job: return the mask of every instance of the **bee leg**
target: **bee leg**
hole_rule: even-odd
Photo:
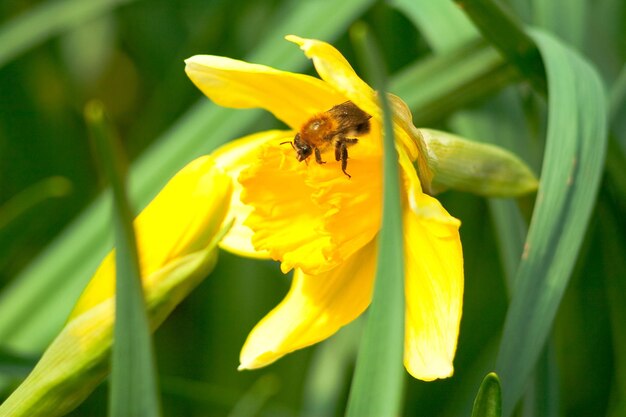
[[[320,164],[325,164],[326,162],[322,160],[321,155],[321,153],[319,149],[317,148],[315,148],[315,158],[317,163]]]
[[[341,137],[340,139],[335,142],[335,160],[337,161],[342,160],[342,148],[347,148],[348,145],[352,145],[357,143],[359,139],[355,138],[349,138]]]
[[[347,168],[348,154],[347,147],[346,143],[342,141],[338,144],[338,148],[335,149],[337,154],[337,149],[339,149],[341,159],[342,163],[342,170],[345,175],[350,179],[351,175],[347,173],[346,168]]]

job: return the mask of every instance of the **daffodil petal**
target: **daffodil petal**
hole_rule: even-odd
[[[223,57],[207,55],[197,55],[186,60],[186,73],[195,85],[208,97],[221,106],[236,108],[262,108],[268,110],[294,130],[299,129],[304,122],[314,114],[325,111],[337,104],[346,101],[346,98],[320,79],[306,75],[282,71],[263,65],[254,64]]]
[[[413,116],[410,109],[401,98],[393,94],[388,93],[387,96],[393,112],[394,129],[394,133],[397,143],[401,144],[404,150],[412,161],[417,160],[420,168],[420,180],[425,181],[421,174],[422,170],[422,166],[426,166],[426,154],[427,150],[422,136],[419,131],[413,124]],[[432,176],[425,179],[430,182]]]
[[[307,39],[292,35],[287,35],[286,39],[299,45],[307,57],[312,59],[317,72],[323,80],[340,92],[353,102],[360,108],[374,117],[380,119],[381,112],[377,103],[375,91],[357,75],[349,63],[338,50],[328,43],[312,39]]]
[[[286,39],[299,45],[308,57],[312,59],[316,70],[322,79],[348,98],[361,108],[380,122],[382,121],[382,114],[378,103],[377,94],[372,88],[359,77],[349,63],[338,50],[328,43],[313,39],[307,39],[292,35],[288,35]],[[394,115],[394,131],[397,142],[404,146],[413,161],[418,157],[417,139],[412,122],[412,117],[410,111],[404,102],[395,96],[389,95]]]
[[[260,148],[267,143],[280,141],[293,137],[294,131],[272,130],[253,134],[227,143],[212,153],[218,167],[222,168],[231,178],[234,186],[231,196],[230,210],[224,223],[234,222],[225,237],[221,240],[219,245],[223,249],[241,256],[264,259],[270,257],[269,252],[265,250],[256,250],[252,242],[253,230],[243,223],[252,211],[254,207],[244,204],[241,200],[241,195],[243,188],[238,179],[241,172],[253,164],[258,162]]]
[[[280,304],[254,327],[242,349],[239,369],[253,369],[268,365],[287,354],[318,342],[332,335],[340,328],[360,315],[370,304],[376,264],[376,243],[374,239],[339,267],[324,274],[315,276],[304,274],[301,270],[296,270],[290,291]]]
[[[408,372],[416,378],[427,381],[451,376],[453,372],[453,361],[456,349],[462,310],[463,284],[463,264],[462,251],[459,233],[460,222],[448,214],[436,199],[424,194],[420,193],[413,198],[422,209],[417,211],[407,205],[403,217],[405,240],[405,283],[406,305],[405,334],[405,366]]]
[[[232,187],[230,178],[218,167],[210,156],[203,156],[191,162],[175,175],[134,221],[140,265],[144,288],[150,287],[155,284],[152,279],[159,276],[156,272],[174,260],[205,248],[220,229],[227,211]],[[115,284],[115,256],[112,250],[105,258],[76,304],[70,317],[74,317],[113,295]]]

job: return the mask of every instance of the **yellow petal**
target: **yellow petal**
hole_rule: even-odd
[[[151,281],[159,276],[156,272],[174,260],[205,248],[220,229],[228,208],[232,187],[230,178],[218,168],[211,156],[203,156],[191,162],[175,175],[160,192],[138,216],[134,223],[144,289],[155,284]],[[115,258],[113,250],[106,257],[81,296],[70,317],[74,317],[113,295],[115,283]]]
[[[335,105],[346,101],[345,97],[321,80],[310,76],[277,70],[270,67],[217,56],[197,55],[186,60],[186,73],[196,86],[213,101],[222,106],[237,108],[262,108],[268,110],[293,129],[298,129],[311,115],[328,110]]]
[[[418,170],[419,180],[422,184],[422,188],[427,192],[431,192],[431,185],[434,174],[429,167],[428,162],[428,147],[420,131],[413,124],[411,111],[403,100],[392,94],[387,94],[393,110],[394,118],[394,133],[397,143],[401,144],[403,148],[399,148],[399,152],[406,152],[411,161],[416,161]]]
[[[292,35],[288,35],[286,39],[299,45],[308,57],[312,59],[317,72],[321,78],[346,97],[381,123],[382,119],[382,114],[378,103],[377,94],[372,88],[359,77],[349,63],[337,49],[327,43],[313,39],[307,39]],[[418,157],[418,148],[415,133],[410,127],[415,128],[412,124],[411,114],[406,104],[396,96],[390,95],[390,99],[394,116],[394,130],[396,141],[402,145],[413,161]]]
[[[252,211],[253,207],[243,203],[240,198],[243,188],[237,179],[244,169],[259,161],[259,151],[264,144],[270,141],[274,143],[289,140],[295,135],[293,131],[272,130],[250,135],[227,143],[212,153],[218,167],[222,168],[231,178],[234,186],[228,215],[224,223],[234,221],[229,231],[219,244],[221,248],[241,256],[256,258],[270,258],[269,252],[265,250],[256,250],[252,242],[253,231],[243,223]]]
[[[286,39],[297,44],[305,52],[306,56],[312,59],[317,72],[321,78],[367,113],[380,120],[380,112],[376,98],[376,94],[369,85],[359,78],[349,63],[338,50],[328,43],[312,39],[307,39],[292,35],[287,35]]]
[[[456,348],[462,309],[463,285],[463,264],[462,251],[459,233],[460,222],[448,214],[437,200],[414,189],[410,191],[412,203],[405,207],[403,218],[405,238],[405,283],[406,305],[405,340],[405,367],[410,374],[418,379],[429,380],[451,376],[453,372],[453,361]]]
[[[297,270],[294,276],[291,288],[285,299],[252,330],[241,352],[239,369],[253,369],[268,365],[290,352],[316,343],[334,334],[337,330],[357,317],[366,309],[370,302],[376,263],[376,242],[372,241],[338,268],[318,276],[307,275]]]

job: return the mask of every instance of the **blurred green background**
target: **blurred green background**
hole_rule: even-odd
[[[0,278],[0,295],[5,294],[24,270],[101,191],[82,111],[88,99],[102,99],[132,162],[170,133],[172,128],[207,101],[185,76],[183,59],[196,54],[211,54],[258,61],[314,73],[296,46],[286,45],[277,29],[300,9],[321,10],[303,31],[290,29],[300,36],[322,36],[340,49],[360,73],[347,31],[357,19],[368,23],[381,44],[387,68],[392,76],[435,55],[432,42],[421,34],[418,20],[402,12],[404,2],[347,1],[336,18],[325,1],[254,0],[222,1],[47,1],[3,0],[0,4]],[[554,416],[626,415],[625,392],[626,304],[626,233],[623,154],[626,133],[622,89],[616,83],[626,57],[626,6],[619,0],[535,2],[509,1],[506,6],[523,22],[545,27],[591,60],[613,97],[610,146],[606,172],[588,230],[544,356],[547,386],[535,385],[525,400]],[[289,277],[282,276],[276,263],[247,260],[222,252],[217,268],[177,309],[154,336],[165,415],[213,416],[232,415],[294,416],[343,414],[361,325],[359,320],[322,344],[291,354],[263,370],[237,372],[238,354],[249,330],[282,298],[289,286]],[[493,200],[452,191],[440,196],[445,208],[462,221],[466,282],[464,313],[453,379],[426,383],[406,377],[405,414],[410,416],[469,415],[473,398],[485,373],[492,370],[507,307],[507,267],[490,212]],[[518,122],[524,126],[516,143],[509,144],[539,175],[546,120],[545,102],[518,75],[506,75],[499,81],[477,79],[460,98],[454,90],[438,109],[416,121],[453,131],[460,110],[480,123],[485,111],[498,115],[503,96],[514,96],[519,104]],[[10,394],[44,346],[17,351],[0,339],[4,395]],[[241,110],[241,124],[228,139],[281,125],[270,115],[253,115]],[[106,382],[73,415],[79,416],[106,416]],[[524,219],[530,218],[534,195],[518,201]],[[212,142],[215,132],[205,130],[206,146],[197,148],[197,155],[209,151],[220,142]],[[21,19],[40,13],[22,32],[10,30]],[[517,126],[503,115],[492,134]],[[278,44],[288,55],[271,56],[265,51]],[[415,94],[406,81],[399,96]],[[35,39],[21,48],[10,49],[27,39]],[[442,32],[455,32],[453,23]],[[232,112],[235,126],[240,113]],[[524,415],[535,415],[528,406]],[[50,334],[59,330],[51,323]]]

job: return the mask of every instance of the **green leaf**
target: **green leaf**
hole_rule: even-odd
[[[110,354],[113,340],[114,305],[115,299],[111,297],[71,320],[48,347],[30,375],[25,380],[0,407],[0,417],[54,417],[66,414],[80,404],[103,379],[108,375]],[[203,280],[214,267],[217,259],[217,244],[225,232],[225,229],[204,249],[173,261],[150,277],[157,284],[146,291],[146,303],[149,313],[152,328],[158,327],[178,304]]]
[[[589,14],[589,2],[585,0],[569,0],[566,8],[558,2],[550,0],[532,0],[533,23],[548,31],[565,42],[575,47],[579,50],[582,50],[587,30],[586,20]]]
[[[58,0],[44,2],[40,5],[0,26],[0,68],[8,62],[33,47],[53,36],[72,29],[79,23],[88,21],[109,11],[122,4],[132,0],[92,0],[88,1],[76,0]]]
[[[516,276],[514,293],[505,323],[502,342],[496,368],[506,387],[503,397],[504,416],[509,416],[521,395],[549,335],[556,312],[572,271],[594,205],[602,171],[606,146],[607,122],[606,101],[602,84],[596,72],[585,60],[550,36],[540,31],[532,31],[532,36],[541,52],[547,72],[549,103],[549,113],[546,149],[539,192],[526,243],[526,249]]]
[[[392,0],[391,5],[396,7],[401,11],[420,29],[428,44],[435,50],[439,52],[446,52],[464,46],[470,41],[479,37],[479,35],[476,29],[462,11],[461,8],[455,6],[449,2],[434,2],[430,0]],[[454,28],[454,30],[447,30],[450,28]],[[446,27],[446,31],[441,29]]]
[[[363,61],[363,67],[369,70],[373,87],[378,91],[383,114],[383,213],[381,230],[379,234],[378,260],[373,295],[361,344],[359,349],[354,377],[351,388],[346,415],[354,417],[369,416],[391,416],[400,414],[403,388],[404,304],[404,276],[403,237],[400,184],[397,153],[395,148],[391,107],[386,93],[386,75],[378,47],[371,37],[366,26],[354,26],[352,34]]]
[[[245,417],[258,415],[260,410],[270,398],[278,393],[280,389],[280,380],[275,374],[267,374],[262,376],[251,386],[249,390],[242,395],[228,415],[228,417]]]
[[[439,121],[454,111],[466,105],[474,103],[489,96],[519,78],[514,68],[507,64],[498,52],[484,42],[472,41],[457,48],[447,49],[430,57],[418,61],[394,76],[390,83],[390,91],[400,96],[413,111],[415,124],[420,127]]]
[[[495,373],[489,373],[483,380],[480,387],[474,402],[471,417],[497,417],[501,416],[501,405],[502,403],[500,383],[498,377]]]
[[[310,362],[304,387],[303,404],[301,411],[302,417],[313,417],[333,415],[338,408],[346,381],[352,372],[355,358],[358,350],[358,344],[361,337],[365,316],[361,316],[353,322],[339,330],[337,334],[326,340],[316,347]]]
[[[21,215],[39,204],[49,198],[57,198],[67,196],[72,190],[72,184],[67,178],[59,176],[55,176],[44,179],[20,192],[5,203],[0,208],[0,230],[1,230]]]
[[[532,139],[525,122],[522,106],[514,88],[508,88],[485,103],[472,109],[457,113],[452,117],[451,125],[455,130],[473,138],[502,146],[518,155],[523,156],[526,162],[531,161],[534,168],[538,171],[540,161],[538,155],[530,155],[537,152],[531,152],[532,147]],[[523,218],[519,207],[516,201],[509,199],[500,199],[490,198],[488,203],[498,243],[498,248],[503,266],[509,296],[512,290],[514,277],[523,251],[523,246],[527,231],[527,225]]]
[[[142,287],[136,239],[133,224],[133,214],[127,199],[125,172],[126,168],[122,163],[124,158],[118,138],[106,123],[102,104],[97,102],[89,102],[85,110],[85,117],[91,129],[97,151],[96,154],[104,172],[103,175],[109,180],[113,193],[113,221],[115,232],[115,254],[116,276],[114,337],[109,405],[109,416],[160,416],[160,403],[157,386],[152,343]]]
[[[25,377],[33,368],[36,362],[35,358],[24,357],[20,355],[0,349],[0,375]]]
[[[43,349],[57,334],[88,279],[112,245],[107,219],[110,195],[104,194],[98,198],[5,289],[0,296],[0,339],[6,347],[19,351],[35,351]],[[176,171],[195,157],[209,152],[224,143],[251,131],[263,113],[259,110],[238,110],[221,108],[203,98],[132,164],[130,172],[129,197],[134,207],[144,207]],[[319,0],[314,2],[303,2],[279,15],[273,31],[267,34],[248,58],[253,62],[258,62],[288,70],[301,70],[308,62],[293,45],[282,38],[289,33],[321,39],[335,39],[358,16],[372,4],[374,0],[349,0],[338,3],[332,0]]]
[[[506,60],[518,68],[528,79],[532,84],[534,88],[541,92],[546,92],[546,83],[542,63],[536,46],[531,38],[524,31],[511,15],[490,0],[455,0],[463,9],[476,25],[483,35],[487,39],[505,56]]]
[[[619,230],[620,225],[623,225],[623,218],[618,218],[623,211],[619,208],[611,207],[611,199],[604,195],[598,210],[599,227],[601,239],[605,241],[606,245],[599,262],[605,265],[604,272],[607,298],[609,306],[610,322],[612,329],[612,344],[614,355],[612,359],[614,379],[612,393],[612,399],[607,416],[626,416],[626,333],[623,326],[626,321],[626,281],[623,273],[626,269],[626,261],[623,255],[626,251],[626,239],[624,233]]]

